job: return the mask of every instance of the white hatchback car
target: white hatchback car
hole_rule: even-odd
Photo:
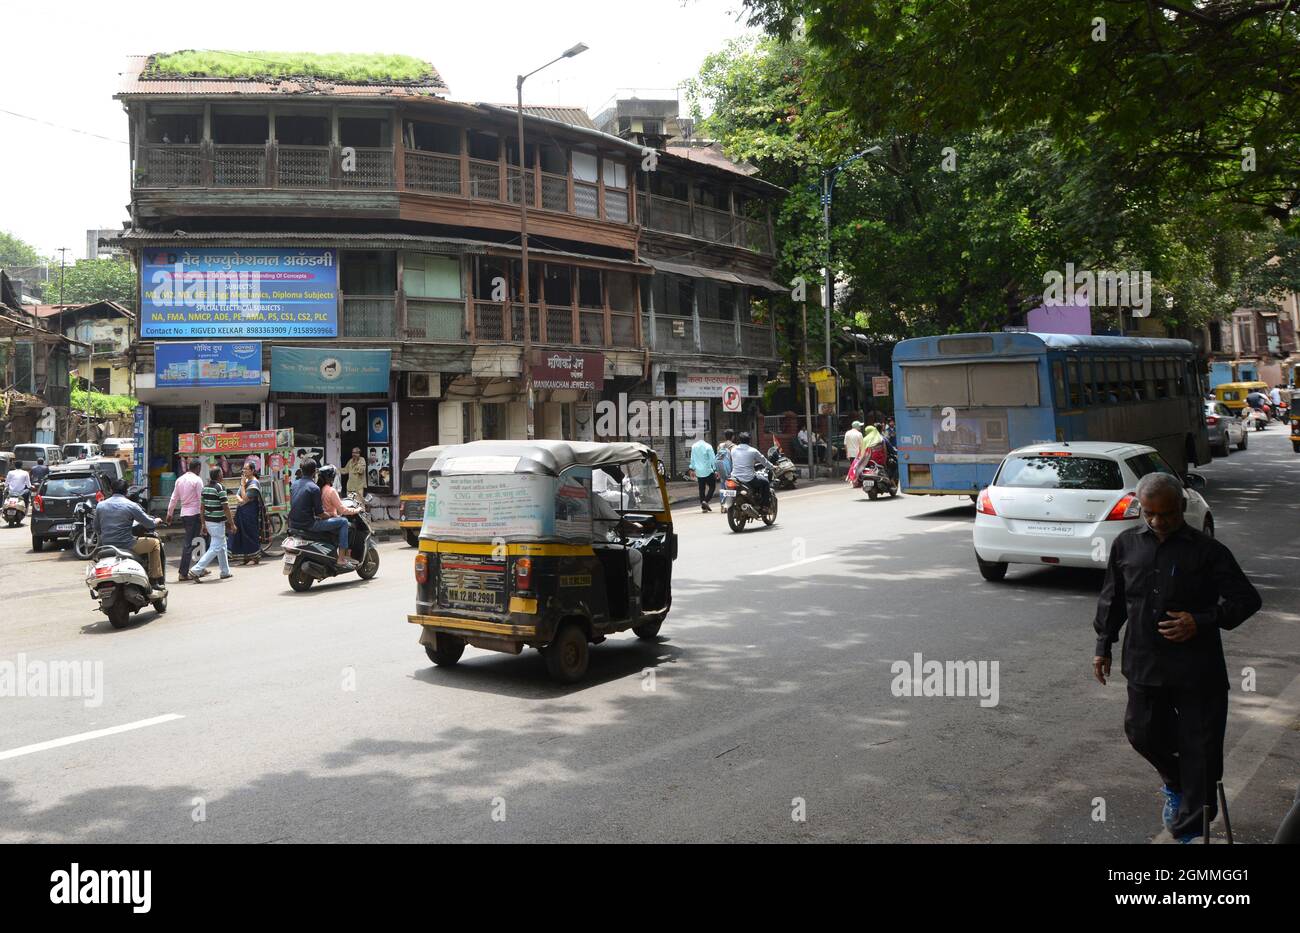
[[[1099,568],[1104,569],[1115,537],[1142,522],[1135,492],[1139,479],[1151,472],[1175,473],[1154,448],[1146,445],[1099,442],[1065,442],[1026,446],[1006,455],[991,484],[978,495],[973,538],[978,566],[985,580],[1000,581],[1011,563]],[[1203,497],[1196,490],[1184,488],[1187,498],[1186,523],[1213,536],[1213,518]]]

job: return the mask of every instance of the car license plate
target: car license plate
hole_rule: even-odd
[[[73,524],[67,523],[69,524],[56,524],[53,528],[53,532],[70,532],[73,528]]]
[[[1029,534],[1047,536],[1072,536],[1074,532],[1072,526],[1068,524],[1057,523],[1027,522],[1024,527],[1024,533]]]

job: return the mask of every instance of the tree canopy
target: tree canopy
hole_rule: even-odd
[[[136,307],[136,277],[131,263],[122,257],[90,260],[81,260],[63,269],[61,287],[58,270],[52,270],[50,280],[45,286],[44,300],[48,303],[84,304],[102,300],[114,301],[133,311]]]

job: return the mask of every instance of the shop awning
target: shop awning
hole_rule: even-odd
[[[785,287],[770,279],[760,276],[703,266],[674,262],[658,259],[645,258],[644,261],[657,270],[663,272],[696,278],[704,278],[741,285],[746,285],[772,291],[786,291]]]

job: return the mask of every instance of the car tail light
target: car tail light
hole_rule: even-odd
[[[97,503],[103,501],[104,497],[102,491],[97,490],[95,494],[95,499]]]
[[[976,508],[978,513],[997,516],[997,513],[992,503],[988,488],[984,488],[978,496]]]
[[[415,576],[417,583],[424,586],[428,581],[429,577],[429,564],[427,554],[421,553],[416,556],[414,564]]]
[[[517,559],[514,566],[515,574],[515,587],[516,591],[531,591],[531,559],[525,557]]]
[[[1135,494],[1127,494],[1119,500],[1106,517],[1106,521],[1117,520],[1127,520],[1139,517],[1140,511],[1140,503]]]
[[[1212,415],[1206,416],[1206,425],[1211,427],[1217,425],[1219,420],[1218,416]]]
[[[38,512],[43,510],[43,497],[39,495],[35,495],[33,498],[33,510]]]

